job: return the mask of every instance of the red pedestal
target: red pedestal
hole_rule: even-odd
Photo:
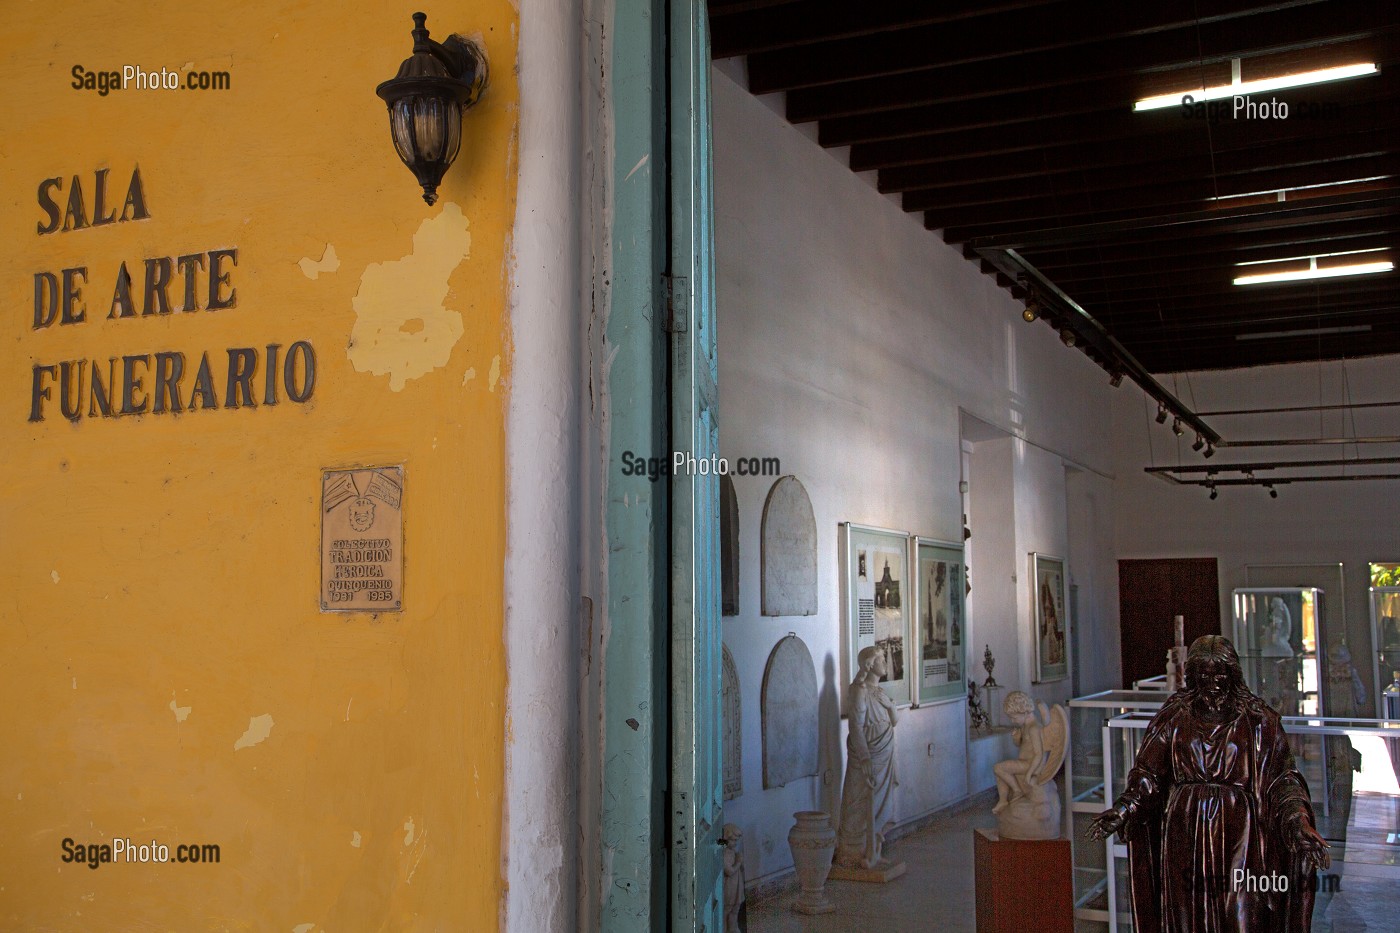
[[[1073,881],[1071,844],[1067,839],[1044,840],[1002,840],[996,830],[979,829],[974,832],[974,850],[977,932],[982,933],[1073,933]]]

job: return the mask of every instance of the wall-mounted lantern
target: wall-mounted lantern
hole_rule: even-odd
[[[412,34],[414,42],[412,55],[402,62],[395,77],[378,85],[375,93],[388,104],[392,139],[399,156],[415,175],[423,190],[423,198],[431,206],[437,199],[436,189],[446,171],[458,154],[461,140],[462,112],[478,100],[487,82],[487,64],[483,51],[473,43],[453,34],[444,44],[431,40],[425,24],[427,15],[419,11],[412,16],[415,25]]]

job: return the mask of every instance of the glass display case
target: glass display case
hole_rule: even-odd
[[[1324,591],[1317,588],[1246,588],[1233,590],[1234,641],[1248,687],[1283,716],[1316,716],[1325,711],[1325,677]]]
[[[1085,835],[1090,821],[1107,807],[1104,790],[1107,723],[1115,717],[1128,712],[1141,712],[1149,718],[1169,696],[1161,689],[1143,690],[1110,690],[1074,699],[1069,702],[1070,726],[1070,754],[1066,757],[1065,803],[1073,854],[1076,929],[1084,930],[1105,930],[1109,921],[1108,843],[1089,840]],[[1126,861],[1116,867],[1120,874],[1126,873]],[[1116,734],[1116,742],[1133,736]],[[1126,875],[1120,882],[1126,891]],[[1127,910],[1126,900],[1121,909]]]
[[[1370,607],[1375,655],[1375,680],[1377,696],[1377,716],[1393,718],[1400,714],[1400,710],[1389,710],[1385,708],[1387,687],[1392,684],[1400,667],[1400,586],[1371,587],[1370,594]]]

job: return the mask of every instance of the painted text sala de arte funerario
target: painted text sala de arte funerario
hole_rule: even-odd
[[[41,422],[56,414],[72,422],[88,418],[278,405],[284,395],[291,402],[306,403],[315,392],[316,353],[308,340],[297,340],[285,349],[277,342],[202,352],[198,360],[173,350],[114,353],[107,358],[33,362],[29,422]],[[90,277],[87,265],[33,273],[33,331],[87,324],[101,312],[88,305],[92,292],[111,296],[103,322],[119,323],[128,319],[224,311],[236,307],[238,295],[232,276],[240,257],[235,246],[119,262],[108,285]],[[139,166],[134,166],[122,197],[110,186],[109,169],[96,169],[89,190],[80,176],[62,177],[44,178],[37,187],[37,201],[42,217],[36,225],[37,235],[45,236],[151,219]]]

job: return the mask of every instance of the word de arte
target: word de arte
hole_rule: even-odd
[[[51,411],[56,389],[59,412],[68,420],[141,414],[278,405],[281,395],[298,404],[309,401],[315,391],[315,352],[308,340],[294,341],[283,357],[281,343],[268,343],[265,348],[230,347],[224,353],[204,351],[196,364],[177,351],[126,354],[103,361],[78,359],[33,364],[30,422],[42,422]],[[239,255],[235,247],[143,259],[135,278],[124,260],[115,273],[106,321],[204,311],[215,312],[236,307],[237,290],[230,280]],[[62,210],[64,178],[46,178],[37,187],[37,202],[46,218],[37,224],[38,236],[150,219],[139,166],[133,169],[120,210],[108,198],[108,169],[95,170],[91,214],[80,177],[73,175]],[[84,288],[90,284],[87,266],[34,273],[33,331],[83,324],[89,319]],[[264,370],[260,394],[253,385],[261,362]]]

